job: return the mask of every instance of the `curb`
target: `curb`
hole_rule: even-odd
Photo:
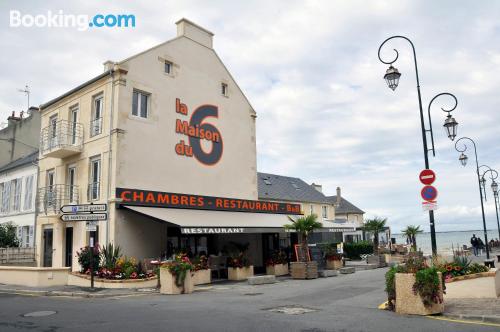
[[[0,294],[22,295],[29,296],[36,296],[59,297],[64,297],[87,298],[107,298],[129,296],[133,295],[136,296],[143,295],[152,293],[143,293],[137,292],[133,293],[111,294],[86,293],[80,292],[53,291],[24,290],[11,289],[0,289]]]
[[[456,314],[455,314],[444,313],[443,312],[442,317],[457,319],[467,320],[479,322],[491,323],[500,324],[500,316],[479,315]]]

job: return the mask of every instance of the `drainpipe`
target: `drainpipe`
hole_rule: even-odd
[[[37,167],[36,175],[37,175],[35,188],[34,217],[33,239],[35,254],[35,259],[37,263],[37,266],[42,266],[40,265],[41,257],[37,260],[37,244],[36,240],[37,230],[37,221],[39,205],[39,187],[38,183],[40,176],[39,158],[37,158],[36,163],[36,169]],[[43,240],[42,237],[40,243],[44,241]]]
[[[109,136],[108,159],[108,173],[107,186],[108,184],[106,202],[109,207],[109,202],[111,194],[111,181],[112,159],[112,142],[114,111],[114,96],[115,92],[114,79],[114,71],[113,69],[109,71],[112,80],[111,81],[112,86],[111,97],[110,119],[109,130]],[[106,223],[106,246],[109,242],[110,222],[109,217]],[[110,216],[110,211],[108,211],[108,216]]]

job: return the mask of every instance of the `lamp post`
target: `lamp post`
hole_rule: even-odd
[[[388,87],[394,91],[397,88],[401,74],[392,64],[397,61],[399,54],[395,48],[396,57],[391,61],[384,61],[381,57],[381,49],[389,40],[396,39],[403,39],[410,43],[413,53],[415,72],[416,77],[418,101],[420,114],[420,120],[424,154],[425,168],[429,169],[428,151],[432,150],[435,157],[435,152],[432,125],[430,113],[431,106],[435,99],[444,95],[450,96],[455,100],[455,105],[449,110],[441,109],[448,113],[444,126],[449,138],[453,141],[456,136],[458,123],[456,121],[450,114],[457,106],[457,99],[452,93],[442,93],[435,96],[428,105],[428,118],[430,129],[426,129],[422,104],[418,68],[415,48],[414,45],[410,39],[404,36],[397,35],[388,38],[382,42],[378,50],[378,58],[383,63],[389,65],[384,77],[387,83]],[[429,213],[431,240],[432,250],[433,256],[437,254],[436,236],[435,231],[434,212],[430,209]],[[427,132],[431,132],[431,137],[432,149],[428,149],[427,138]]]
[[[483,166],[488,167],[488,169],[483,173],[481,181],[483,181],[483,188],[485,195],[485,199],[486,197],[486,193],[485,184],[486,180],[485,177],[486,173],[490,173],[491,184],[491,188],[494,196],[495,209],[496,215],[497,224],[499,236],[500,239],[500,223],[499,219],[498,202],[497,203],[498,197],[498,183],[495,181],[498,177],[498,173],[496,170],[492,169],[487,166]]]
[[[467,140],[473,144],[475,156],[477,177],[479,189],[481,206],[483,225],[487,258],[490,259],[488,242],[486,225],[484,207],[482,190],[482,186],[477,155],[477,150],[475,142],[471,138],[467,137],[462,137],[456,141],[455,146],[456,150],[461,153],[459,160],[464,167],[466,166],[468,158],[466,154],[464,153],[467,149],[467,145],[463,142],[463,148],[459,148],[458,143],[463,140]]]

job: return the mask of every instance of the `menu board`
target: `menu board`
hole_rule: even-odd
[[[311,258],[310,253],[308,249],[303,247],[301,244],[297,244],[294,246],[295,252],[295,254],[297,261],[301,262],[306,261],[311,261]]]

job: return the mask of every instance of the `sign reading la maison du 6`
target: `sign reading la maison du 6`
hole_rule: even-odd
[[[182,119],[176,119],[175,129],[176,133],[187,135],[188,143],[183,138],[175,146],[175,150],[178,155],[194,158],[201,163],[208,166],[215,165],[221,159],[223,151],[223,143],[221,134],[217,128],[212,124],[204,122],[206,119],[211,117],[218,118],[218,107],[213,105],[201,105],[192,112],[189,122]],[[178,97],[176,100],[175,112],[181,116],[189,116],[189,111],[187,105],[182,103]],[[207,141],[212,145],[209,152],[204,151],[202,145],[202,141]]]
[[[174,193],[152,191],[146,190],[122,188],[116,188],[116,197],[120,198],[122,205],[150,206],[154,207],[175,208],[227,211],[260,213],[287,214],[297,215],[301,214],[300,204],[292,204],[230,198]]]

